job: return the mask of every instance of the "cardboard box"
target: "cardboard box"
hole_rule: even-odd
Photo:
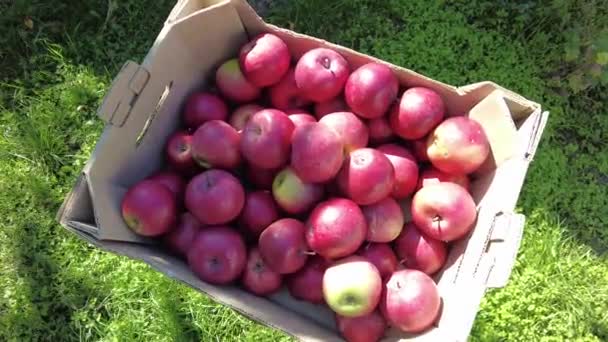
[[[317,39],[267,24],[260,19],[245,0],[184,0],[177,3],[142,64],[127,62],[116,77],[99,110],[99,115],[107,124],[94,152],[58,214],[58,219],[65,228],[99,248],[146,262],[159,271],[202,291],[212,298],[254,319],[306,341],[339,341],[332,314],[328,309],[294,300],[284,291],[267,299],[254,296],[234,287],[218,287],[202,282],[194,276],[183,262],[167,254],[153,242],[134,235],[125,225],[120,214],[120,201],[129,186],[159,169],[163,158],[163,147],[168,136],[178,127],[181,105],[189,93],[206,86],[219,63],[236,55],[239,47],[251,37],[261,32],[273,32],[285,40],[296,59],[311,48],[322,46],[337,50],[348,60],[353,69],[375,58]],[[413,71],[382,62],[392,68],[404,87],[425,86],[438,91],[446,102],[450,115],[466,113],[482,123],[491,139],[492,155],[472,184],[472,191],[478,207],[478,219],[472,233],[451,248],[446,266],[436,277],[443,302],[441,317],[436,326],[424,333],[414,336],[390,330],[385,341],[465,341],[472,326],[481,299],[486,289],[505,286],[516,257],[524,224],[524,217],[513,212],[527,171],[546,123],[548,113],[541,111],[540,105],[490,82],[484,82],[457,88],[428,78]]]

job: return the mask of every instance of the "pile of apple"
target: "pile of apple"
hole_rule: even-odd
[[[476,218],[476,205],[468,191],[469,175],[479,168],[489,154],[489,142],[480,124],[465,116],[446,117],[446,106],[440,95],[431,89],[416,86],[401,93],[398,79],[388,65],[372,62],[352,70],[344,56],[329,48],[314,48],[293,63],[288,46],[276,35],[262,34],[242,47],[238,57],[224,62],[216,71],[215,88],[190,95],[183,108],[183,127],[168,140],[166,147],[167,168],[131,187],[122,200],[122,214],[127,225],[140,236],[157,237],[174,253],[184,258],[194,273],[204,281],[214,284],[238,284],[255,295],[268,296],[284,285],[295,299],[326,305],[335,312],[339,331],[349,341],[377,341],[389,325],[410,333],[422,332],[436,322],[440,314],[440,296],[432,276],[444,266],[449,243],[468,234]]]

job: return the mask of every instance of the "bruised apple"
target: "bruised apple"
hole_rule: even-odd
[[[291,140],[294,128],[294,124],[283,111],[273,109],[265,109],[256,113],[250,118],[241,134],[240,147],[242,153],[245,159],[251,164],[259,168],[268,169],[276,169],[281,167],[288,162],[289,158]]]
[[[260,88],[249,81],[247,79],[243,74],[238,59],[234,58],[223,63],[216,71],[216,84],[223,96],[237,102],[247,102],[255,100],[260,96],[261,92]]]
[[[191,180],[187,186],[185,196],[185,205],[192,214],[204,224],[209,225],[223,224],[231,221],[239,215],[244,205],[245,197],[244,189],[239,180],[227,171],[216,169],[211,169],[196,176]]]
[[[395,179],[393,189],[391,195],[397,199],[402,199],[410,196],[415,190],[417,185],[419,169],[416,160],[412,154],[405,148],[396,144],[385,144],[377,148],[377,150],[385,154],[391,163],[395,173]]]
[[[385,114],[397,96],[399,88],[398,80],[390,69],[386,65],[375,62],[371,62],[360,67],[353,72],[349,77],[345,85],[344,94],[346,102],[353,112],[361,117],[369,119],[379,118]]]
[[[287,46],[284,41],[274,34],[266,33],[262,33],[244,45],[240,50],[239,57],[240,67],[248,81],[258,87],[264,87],[272,85],[279,82],[289,68],[291,57]]]
[[[174,194],[164,185],[156,181],[150,180],[144,180],[129,188],[122,200],[121,206],[122,216],[128,227],[134,232],[139,235],[151,237],[162,235],[171,229],[176,219],[176,202]]]
[[[259,296],[266,296],[278,291],[282,284],[282,276],[268,267],[262,258],[258,248],[254,246],[248,253],[247,263],[242,274],[241,282],[245,290]]]
[[[430,89],[422,87],[416,87],[408,89],[404,92],[399,102],[393,108],[390,114],[390,122],[392,129],[396,134],[405,139],[419,139],[426,135],[441,122],[445,115],[445,105],[440,95],[434,91]]]
[[[326,115],[318,121],[319,123],[332,129],[339,135],[343,142],[345,153],[349,153],[356,149],[366,147],[368,143],[369,136],[367,126],[356,116],[350,112],[335,112]]]
[[[288,274],[296,272],[305,265],[309,253],[305,237],[305,228],[303,223],[293,218],[284,218],[276,221],[267,227],[261,234],[259,240],[259,246],[260,252],[265,263],[274,271],[281,274]]]
[[[247,259],[247,253],[245,244],[242,238],[235,230],[230,227],[224,226],[212,226],[200,231],[192,243],[187,254],[188,265],[197,276],[202,280],[214,284],[227,284],[232,282],[239,278],[246,265]]]
[[[427,154],[433,166],[446,173],[455,174],[468,174],[473,172],[479,168],[489,155],[490,149],[488,139],[482,127],[477,121],[463,116],[447,118],[436,128],[428,138],[427,145]]]
[[[342,139],[335,131],[328,127],[319,123],[311,123],[306,125],[298,127],[293,134],[291,149],[291,166],[302,181],[312,183],[320,183],[328,181],[335,177],[339,171],[343,160],[343,146]]]
[[[395,179],[395,171],[390,161],[385,154],[375,149],[367,148],[361,148],[351,152],[346,159],[337,177],[337,181],[341,191],[358,204],[363,205],[368,205],[379,201],[391,194],[393,190]]]
[[[197,164],[204,168],[218,168],[229,169],[237,167],[241,161],[241,155],[239,147],[241,137],[235,129],[226,122],[218,120],[211,120],[200,126],[195,132],[192,139],[192,155]]]
[[[194,130],[206,122],[212,120],[226,120],[228,116],[228,108],[226,104],[219,96],[206,92],[196,92],[188,98],[185,105],[184,120],[187,127]]]
[[[294,77],[298,88],[304,97],[316,102],[326,101],[339,95],[344,87],[350,72],[350,68],[345,58],[337,52],[333,50],[325,48],[315,48],[305,53],[297,62],[295,69]]]
[[[421,232],[414,224],[410,222],[406,225],[394,244],[394,249],[402,264],[407,268],[419,270],[427,274],[431,275],[438,271],[445,263],[447,255],[447,245],[442,241],[437,240],[430,237]]]
[[[354,254],[364,241],[367,233],[367,224],[364,216],[359,206],[351,200],[343,198],[332,198],[324,202],[319,203],[310,214],[306,223],[306,240],[310,248],[318,254],[327,259],[335,259]]]
[[[460,238],[467,234],[472,228],[477,215],[475,202],[469,193],[462,187],[454,183],[444,182],[426,186],[420,189],[414,196],[412,200],[411,207],[412,220],[421,231],[432,238],[443,241],[452,241]]]
[[[308,258],[308,260],[304,267],[303,267],[295,273],[288,275],[286,281],[288,290],[291,296],[297,299],[319,304],[324,302],[322,286],[323,276],[328,264],[322,257],[316,255]]]

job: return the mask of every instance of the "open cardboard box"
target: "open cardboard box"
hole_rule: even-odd
[[[120,201],[129,186],[161,168],[165,140],[178,127],[182,103],[189,93],[206,86],[219,63],[237,54],[239,47],[251,37],[262,32],[272,32],[285,39],[295,59],[311,48],[322,46],[337,50],[349,61],[352,69],[372,60],[389,65],[398,77],[402,87],[425,86],[438,91],[445,100],[450,115],[465,113],[482,123],[491,141],[491,157],[476,175],[471,187],[478,209],[478,221],[469,236],[452,245],[446,266],[435,276],[443,301],[441,317],[435,326],[422,334],[409,335],[393,330],[388,331],[385,341],[466,341],[486,288],[505,286],[516,257],[524,225],[523,215],[513,213],[529,164],[533,157],[549,114],[541,111],[540,105],[490,82],[484,82],[457,88],[337,45],[264,23],[245,0],[182,0],[177,3],[142,64],[127,62],[116,77],[99,110],[99,115],[107,124],[96,148],[58,214],[58,219],[65,228],[99,248],[146,262],[159,271],[202,291],[212,298],[252,318],[306,341],[328,341],[341,340],[334,325],[333,314],[326,308],[297,301],[283,291],[269,298],[256,297],[235,287],[217,287],[201,281],[192,274],[185,263],[166,253],[152,241],[139,238],[126,227],[120,215]]]

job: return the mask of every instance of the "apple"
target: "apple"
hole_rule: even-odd
[[[371,119],[382,117],[387,111],[396,98],[399,90],[399,83],[396,77],[390,69],[386,65],[375,62],[371,62],[363,65],[356,69],[349,77],[345,85],[344,91],[344,95],[346,102],[353,112],[359,116],[364,118]]]
[[[394,240],[400,233],[404,224],[404,217],[400,206],[394,198],[390,197],[385,197],[385,198],[375,203],[365,206],[361,208],[366,220],[368,227],[368,231],[366,240],[372,242],[389,242]]]
[[[305,237],[305,228],[303,223],[293,218],[284,218],[276,221],[267,227],[261,234],[258,242],[261,255],[267,265],[273,270],[281,274],[288,274],[296,272],[305,265],[309,253]]]
[[[241,280],[242,285],[247,291],[259,296],[266,296],[276,292],[279,290],[282,284],[282,276],[268,267],[261,256],[259,249],[254,247],[248,252],[247,263],[243,272]]]
[[[175,254],[181,256],[186,256],[191,245],[198,233],[204,226],[189,212],[184,212],[179,217],[177,221],[177,225],[166,234],[163,237],[164,244]]]
[[[288,290],[291,296],[297,299],[306,301],[318,304],[324,303],[322,286],[323,276],[328,264],[322,257],[315,255],[309,257],[307,263],[301,269],[294,273],[287,276],[286,283]]]
[[[314,114],[319,120],[326,115],[332,113],[337,112],[341,112],[350,111],[344,100],[342,96],[338,96],[331,99],[321,102],[315,103],[314,108]]]
[[[452,174],[468,174],[473,172],[479,168],[489,155],[490,149],[488,139],[482,126],[475,120],[462,116],[449,118],[439,124],[428,138],[427,145],[427,154],[433,166],[444,172]]]
[[[194,133],[192,139],[192,155],[197,164],[204,168],[218,168],[229,169],[237,167],[241,161],[241,156],[239,146],[241,137],[234,127],[223,121],[217,120],[211,120],[200,126]]]
[[[270,87],[268,92],[270,101],[273,107],[282,110],[286,110],[292,108],[300,108],[309,105],[311,101],[303,97],[300,90],[298,88],[294,76],[294,69],[290,68],[283,78],[276,84]]]
[[[243,188],[238,179],[228,172],[223,170],[215,169],[211,169],[196,176],[191,180],[187,186],[185,196],[185,203],[188,210],[200,221],[204,224],[211,225],[223,224],[231,221],[239,215],[244,205],[245,197],[245,193]]]
[[[357,317],[344,317],[336,314],[336,321],[337,327],[342,337],[348,342],[379,342],[384,335],[387,326],[386,322],[378,310],[376,310],[368,315]]]
[[[130,187],[124,196],[121,203],[121,208],[122,216],[127,226],[135,233],[142,236],[152,237],[161,235],[167,232],[172,228],[176,218],[176,201],[174,195],[169,188],[159,182],[151,180],[143,180]]]
[[[402,199],[410,196],[416,190],[419,170],[417,162],[413,155],[405,148],[396,144],[388,144],[377,147],[377,150],[385,154],[391,163],[395,173],[394,187],[391,194],[395,199]]]
[[[310,183],[320,183],[328,181],[336,176],[339,171],[343,161],[343,144],[341,139],[335,131],[326,126],[319,123],[311,123],[300,127],[294,131],[292,139],[291,162],[292,167],[302,181]]]
[[[365,258],[373,264],[379,271],[381,278],[385,279],[393,273],[398,268],[398,259],[388,243],[367,243],[357,254]]]
[[[246,194],[245,203],[240,215],[239,221],[241,225],[247,232],[251,236],[257,239],[263,230],[273,222],[279,219],[279,210],[270,192],[263,190],[261,191],[255,191]]]
[[[258,87],[265,87],[278,83],[289,69],[291,57],[287,46],[283,40],[274,34],[266,33],[262,33],[244,45],[240,48],[239,59],[241,69],[249,82]]]
[[[477,216],[475,202],[469,193],[462,187],[454,183],[444,182],[426,186],[420,189],[413,197],[411,207],[412,220],[421,231],[432,238],[443,241],[452,241],[461,238],[469,232],[472,228]]]
[[[394,138],[394,134],[391,128],[387,118],[385,116],[369,120],[367,124],[369,133],[369,138],[370,142],[374,144],[378,144],[385,143],[390,141]]]
[[[261,89],[247,80],[247,79],[243,74],[239,64],[239,60],[235,58],[226,61],[216,70],[216,84],[223,96],[231,100],[238,102],[248,102],[257,99],[261,93]]]
[[[337,261],[327,268],[323,277],[323,291],[324,299],[327,304],[333,311],[339,315],[347,317],[358,317],[367,315],[373,312],[376,308],[379,302],[382,291],[382,281],[379,273],[375,266],[366,259],[360,256],[351,256]]]
[[[262,106],[255,104],[246,104],[237,108],[232,114],[229,121],[230,125],[236,129],[239,133],[242,131],[252,115],[261,110],[264,109]]]
[[[368,143],[369,136],[367,126],[351,112],[334,112],[326,115],[318,121],[320,123],[334,130],[339,135],[343,142],[346,154],[356,149],[366,147]]]
[[[445,115],[445,105],[440,95],[431,89],[422,87],[413,87],[404,92],[399,102],[395,104],[390,114],[390,122],[392,130],[398,135],[405,139],[420,139],[426,135],[441,122]]]
[[[462,174],[458,175],[445,173],[433,167],[429,167],[421,172],[420,177],[418,183],[418,189],[430,184],[434,184],[442,182],[450,182],[455,183],[461,186],[468,191],[469,189],[469,180],[467,176]]]
[[[310,248],[318,254],[327,259],[335,259],[344,257],[355,253],[364,241],[367,234],[367,224],[364,216],[359,206],[351,200],[343,198],[331,198],[329,200],[319,203],[310,214],[306,223],[306,240]]]
[[[428,137],[422,137],[424,138],[409,141],[411,147],[411,151],[412,151],[416,159],[420,162],[428,162],[429,160],[427,153],[427,143]]]
[[[395,272],[385,283],[380,304],[380,308],[383,315],[389,324],[407,333],[418,333],[423,331],[430,327],[437,319],[439,315],[441,304],[441,299],[436,285],[431,277],[424,273],[417,270],[403,269]]]
[[[314,116],[311,115],[303,112],[299,112],[296,110],[292,110],[288,112],[294,112],[294,114],[291,114],[287,113],[289,118],[294,124],[295,128],[310,123],[316,123],[317,121]]]
[[[338,184],[342,192],[359,205],[367,205],[375,203],[390,195],[393,190],[395,179],[395,172],[389,159],[381,152],[375,149],[369,148],[361,148],[351,152],[346,159],[337,177]]]
[[[228,108],[226,104],[219,96],[206,92],[196,92],[189,96],[185,104],[184,117],[184,121],[187,127],[194,130],[204,123],[211,120],[226,120],[228,116]]]
[[[284,112],[274,109],[265,109],[254,114],[247,123],[242,132],[240,144],[241,151],[245,159],[251,164],[259,168],[268,169],[276,169],[281,167],[288,162],[290,154],[290,145],[294,127],[293,123]]]
[[[272,193],[279,206],[289,214],[300,214],[308,211],[318,202],[322,199],[324,192],[322,184],[303,182],[294,171],[291,167],[287,167],[278,173],[274,180],[272,188]]]
[[[161,171],[151,175],[148,179],[158,182],[163,185],[167,187],[174,195],[178,206],[182,202],[184,193],[186,187],[186,183],[182,177],[178,173],[171,171]]]
[[[192,271],[202,280],[208,283],[222,285],[231,283],[239,278],[245,268],[247,261],[247,252],[245,244],[241,236],[233,229],[227,226],[212,226],[201,230],[193,241],[187,254],[187,258],[188,264]]]
[[[395,251],[401,262],[406,268],[419,270],[427,274],[432,275],[443,267],[446,261],[447,253],[447,247],[445,243],[427,236],[418,229],[414,224],[410,222],[404,228],[402,232],[395,241],[394,247]]]
[[[185,131],[176,131],[169,139],[165,147],[166,157],[168,164],[175,169],[181,172],[190,173],[196,169],[196,165],[192,156],[192,135]]]
[[[252,165],[248,165],[246,172],[246,178],[255,188],[263,190],[271,190],[273,182],[278,170],[274,169],[264,169],[258,168]]]
[[[300,57],[296,65],[294,75],[297,86],[301,93],[304,97],[317,102],[326,101],[339,95],[342,91],[346,82],[350,72],[350,68],[348,63],[344,57],[337,52],[333,50],[325,48],[316,48],[310,50]]]

